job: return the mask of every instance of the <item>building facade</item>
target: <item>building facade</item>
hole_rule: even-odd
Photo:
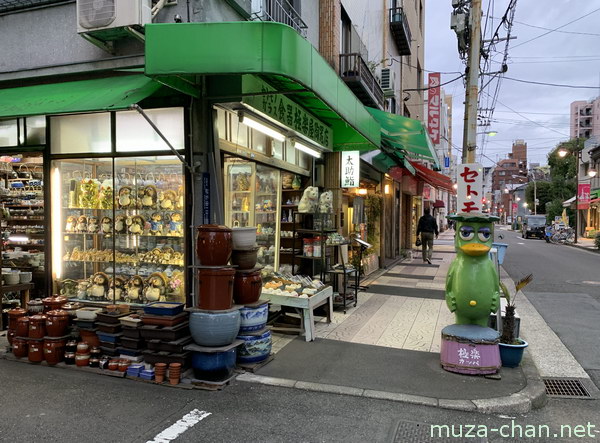
[[[570,104],[570,137],[587,139],[596,136],[596,137],[600,136],[600,97],[586,101],[575,101]]]

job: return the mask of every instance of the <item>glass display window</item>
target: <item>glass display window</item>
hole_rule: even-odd
[[[156,131],[150,128],[149,124],[141,114],[136,111],[122,111],[116,113],[116,148],[117,152],[150,151],[168,151],[169,147]],[[160,130],[175,149],[179,150],[184,149],[184,121],[183,108],[178,107],[168,108],[148,109],[144,111],[150,119]]]
[[[132,156],[115,158],[54,160],[52,164],[52,190],[53,276],[63,295],[76,300],[111,303],[124,302],[134,304],[143,304],[156,301],[170,301],[185,302],[185,275],[184,208],[185,190],[183,166],[175,156]]]
[[[53,154],[77,154],[100,153],[107,153],[111,152],[111,132],[110,113],[95,113],[91,114],[68,115],[55,117],[50,117],[51,149]]]
[[[11,120],[0,120],[0,147],[17,146],[18,142],[18,128],[17,119]]]

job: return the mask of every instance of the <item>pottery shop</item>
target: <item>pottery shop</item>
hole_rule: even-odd
[[[114,77],[21,87],[3,91],[3,100],[13,104],[2,110],[18,115],[1,121],[7,136],[0,139],[5,154],[1,186],[3,209],[2,232],[10,249],[2,251],[4,292],[27,293],[20,303],[24,308],[29,298],[42,298],[52,294],[61,295],[74,302],[109,304],[124,303],[140,305],[155,301],[186,302],[187,231],[184,227],[189,217],[186,196],[187,178],[184,163],[186,156],[186,113],[182,102],[166,88],[142,75],[125,75]],[[32,288],[10,287],[16,283],[33,284]],[[18,282],[12,281],[16,269],[22,271]],[[171,107],[160,107],[160,103],[169,103]],[[183,106],[172,106],[179,100]],[[61,96],[61,101],[48,98]],[[14,151],[27,152],[15,156]]]

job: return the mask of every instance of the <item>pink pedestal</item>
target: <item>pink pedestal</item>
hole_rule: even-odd
[[[493,374],[497,373],[501,366],[501,362],[499,350],[499,333],[493,329],[472,325],[450,325],[442,330],[441,351],[440,355],[442,368],[448,371],[462,374],[477,375]]]

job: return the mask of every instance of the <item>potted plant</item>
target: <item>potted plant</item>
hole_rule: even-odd
[[[597,232],[595,235],[594,242],[595,246],[599,249],[600,249],[600,232]]]
[[[502,322],[502,333],[499,344],[500,348],[500,354],[502,362],[502,366],[507,367],[518,367],[521,362],[524,350],[529,345],[526,341],[515,336],[515,321],[516,297],[517,293],[531,282],[534,277],[530,274],[516,283],[516,290],[514,296],[511,297],[509,292],[505,285],[501,285],[503,291],[507,301],[505,308],[505,315]]]

